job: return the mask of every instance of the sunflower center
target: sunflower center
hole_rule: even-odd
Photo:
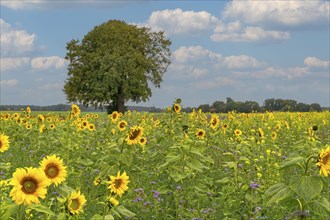
[[[78,199],[72,199],[71,202],[70,208],[73,210],[75,210],[79,209],[80,204]]]
[[[330,167],[330,153],[328,154],[322,158],[322,163],[325,165],[329,165]]]
[[[119,126],[120,128],[124,128],[125,126],[125,124],[124,123],[120,123]]]
[[[25,178],[21,183],[22,187],[22,191],[27,194],[33,194],[36,190],[38,186],[37,181],[35,179],[31,178]]]
[[[0,150],[2,146],[3,145],[1,139],[0,141]]]
[[[140,133],[140,131],[141,130],[137,129],[135,130],[131,132],[130,133],[130,137],[129,135],[130,140],[133,140],[137,138]]]
[[[58,167],[54,164],[50,164],[48,165],[47,165],[45,169],[45,173],[47,177],[52,179],[53,178],[57,177],[59,172]]]
[[[121,187],[122,183],[122,179],[116,179],[114,182],[114,187],[117,189]]]

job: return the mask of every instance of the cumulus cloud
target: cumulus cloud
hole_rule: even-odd
[[[189,47],[181,47],[174,51],[173,54],[174,60],[179,63],[182,63],[191,61],[195,61],[199,60],[200,61],[205,60],[203,61],[211,60],[220,61],[222,56],[219,54],[213,52],[200,46],[191,46]]]
[[[306,25],[328,25],[329,21],[329,4],[327,1],[319,0],[302,0],[298,1],[294,0],[280,1],[282,0],[272,1],[262,1],[248,0],[244,1],[234,0],[226,5],[222,15],[224,19],[237,19],[243,21],[247,24],[267,26],[281,26],[288,27]]]
[[[330,66],[330,61],[327,61],[321,60],[316,57],[308,57],[304,60],[304,64],[310,67],[323,68],[329,68]]]
[[[219,19],[212,15],[208,12],[204,11],[197,12],[193,11],[184,11],[178,8],[174,10],[153,11],[145,25],[149,26],[155,30],[164,30],[166,34],[194,34],[201,33],[204,31],[212,30],[218,23]]]
[[[30,63],[30,58],[28,57],[18,57],[14,58],[2,58],[0,59],[1,63],[0,65],[1,73],[2,73],[6,71],[14,70],[18,70],[28,66]]]
[[[219,42],[224,41],[245,42],[250,42],[271,41],[278,41],[290,39],[290,34],[289,32],[277,31],[269,31],[265,30],[260,27],[247,27],[242,30],[239,30],[239,27],[235,28],[233,32],[231,28],[222,28],[217,27],[214,34],[210,37],[212,41]]]
[[[16,56],[25,55],[30,52],[36,49],[34,43],[36,39],[36,35],[33,33],[31,34],[24,30],[16,29],[18,28],[13,28],[10,24],[6,23],[3,19],[0,19],[1,35],[1,56]]]
[[[237,56],[231,56],[225,57],[222,63],[223,63],[223,65],[230,69],[234,69],[249,68],[258,68],[266,66],[266,63],[264,62],[259,61],[253,57],[245,55],[241,55]]]
[[[11,80],[1,80],[1,83],[0,81],[1,86],[10,87],[12,87],[18,84],[18,80],[14,79],[9,79]]]
[[[67,62],[65,59],[57,56],[53,56],[49,57],[41,57],[33,58],[31,61],[31,65],[33,70],[44,70],[52,68],[59,69],[63,68],[66,66]]]

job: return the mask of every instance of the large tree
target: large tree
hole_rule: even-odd
[[[111,20],[95,27],[85,35],[81,42],[78,40],[72,40],[67,43],[67,51],[66,58],[69,62],[68,69],[68,77],[65,82],[64,91],[66,93],[68,101],[81,103],[86,106],[90,106],[100,107],[105,106],[110,110],[124,111],[125,102],[129,100],[136,102],[147,101],[152,94],[150,84],[159,87],[165,72],[170,62],[171,51],[170,50],[171,41],[165,38],[163,32],[155,32],[147,27],[140,27],[116,20]]]

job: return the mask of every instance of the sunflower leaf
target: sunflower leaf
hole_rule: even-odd
[[[30,204],[29,207],[30,208],[38,212],[44,213],[50,215],[50,216],[54,216],[55,215],[54,212],[53,212],[47,207],[40,204]]]
[[[302,197],[305,201],[309,201],[311,200],[320,194],[323,188],[323,183],[321,178],[317,176],[292,176],[290,179],[290,188],[298,195]]]
[[[117,206],[117,209],[116,210],[122,215],[129,218],[134,217],[136,214],[127,209],[123,206]]]

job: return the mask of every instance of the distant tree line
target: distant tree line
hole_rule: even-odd
[[[289,99],[277,99],[271,98],[265,100],[261,107],[257,102],[253,101],[244,101],[246,102],[235,101],[231,98],[227,97],[226,102],[220,101],[215,101],[212,105],[206,104],[202,104],[197,107],[204,112],[225,113],[232,111],[242,112],[247,113],[254,112],[277,111],[303,112],[316,111],[321,111],[327,109],[322,107],[317,103],[308,104],[304,103],[298,103],[297,101]],[[182,110],[188,112],[192,110],[189,107]]]
[[[184,112],[190,112],[194,109],[200,109],[204,112],[225,113],[232,111],[248,113],[254,112],[277,111],[304,112],[316,111],[329,110],[329,107],[322,107],[317,103],[308,104],[302,103],[298,103],[297,101],[289,99],[277,99],[271,98],[265,100],[262,106],[259,105],[258,102],[252,101],[247,101],[243,102],[239,101],[235,101],[231,98],[227,97],[226,102],[222,101],[215,101],[212,105],[206,104],[202,104],[195,108],[189,107],[183,107],[182,110]],[[30,105],[31,111],[68,111],[71,109],[71,105],[65,104],[56,104],[58,105],[40,106]],[[164,109],[154,107],[132,106],[126,106],[126,110],[136,111],[153,112],[162,112],[166,110]],[[0,105],[0,111],[20,111],[25,108],[29,105]],[[82,105],[78,105],[83,112],[97,112],[106,111],[106,109],[97,109],[94,107],[86,107]]]

